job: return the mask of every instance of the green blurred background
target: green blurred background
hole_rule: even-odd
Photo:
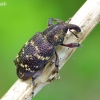
[[[82,6],[85,1],[86,0],[4,0],[6,1],[0,0],[0,3],[5,2],[6,2],[6,6],[0,6],[0,98],[4,95],[9,88],[13,85],[18,78],[16,75],[16,69],[14,64],[13,61],[19,51],[25,42],[32,37],[35,33],[39,31],[43,31],[47,26],[47,19],[52,17],[61,19],[66,20],[74,15],[77,10]],[[60,80],[52,82],[51,84],[45,87],[35,96],[34,100],[86,100],[100,100],[100,60],[99,62],[100,56],[99,58],[100,52],[100,47],[99,45],[100,41],[99,36],[100,38],[100,32],[99,34],[100,28],[100,24],[97,25],[97,26],[82,44],[83,45],[81,49],[77,49],[76,51],[67,62],[61,70],[60,72],[60,76],[61,76]]]

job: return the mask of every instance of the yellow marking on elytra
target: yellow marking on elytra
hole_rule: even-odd
[[[25,48],[29,43],[28,40],[25,44]]]
[[[35,66],[33,67],[38,68],[38,66]]]
[[[26,68],[26,71],[30,71],[31,69],[30,68]]]
[[[26,58],[30,57],[28,56],[30,55],[26,55]]]
[[[21,62],[20,66],[24,68],[24,66]]]
[[[32,56],[31,58],[30,56],[30,60],[33,60]]]
[[[28,72],[29,71],[32,69],[28,68]]]
[[[38,46],[35,46],[35,48],[38,52],[39,51]]]
[[[58,39],[58,35],[54,35],[54,38],[57,39]]]
[[[38,68],[38,66],[35,67]]]
[[[51,57],[46,56],[48,57],[45,57],[45,60],[47,60]]]
[[[21,53],[24,54],[24,51]]]
[[[30,55],[26,55],[26,58],[29,59],[33,60],[33,58],[31,54]]]
[[[30,57],[32,57],[31,53],[29,56]]]
[[[18,57],[17,59],[16,59],[18,63],[19,61]]]
[[[34,55],[34,56],[43,61],[46,60],[48,60],[50,57],[49,56],[45,57],[37,54],[36,52]]]
[[[24,53],[24,48],[22,50]]]
[[[25,68],[27,68],[28,67],[25,63]]]
[[[22,54],[24,54],[24,47],[22,50]]]
[[[33,46],[34,46],[34,42],[31,40],[30,44]]]
[[[46,39],[48,38],[44,35],[42,36]]]
[[[34,70],[32,71],[31,69],[30,72],[34,72]]]
[[[29,68],[24,69],[27,71],[28,69]]]

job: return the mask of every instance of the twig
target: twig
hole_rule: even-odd
[[[29,79],[25,81],[21,81],[23,80],[18,79],[16,82],[8,91],[1,99],[2,100],[30,100],[32,96],[32,91],[34,88],[34,95],[33,97],[46,85],[51,82],[51,81],[57,77],[57,75],[55,71],[55,68],[53,60],[54,60],[54,56],[51,61],[47,64],[41,76],[40,76],[34,81],[38,84],[37,85],[36,87],[33,87],[32,81],[33,80]],[[81,27],[82,32],[78,34],[79,38],[78,39],[73,35],[69,33],[65,39],[64,43],[72,43],[77,42],[81,43],[86,37],[90,32],[98,23],[100,19],[100,0],[87,0],[86,2],[79,10],[74,16],[71,20],[70,23],[75,24]],[[60,64],[60,69],[72,54],[75,50],[75,48],[73,49],[69,49],[65,47],[61,47],[59,46],[57,50],[60,60],[59,66]]]

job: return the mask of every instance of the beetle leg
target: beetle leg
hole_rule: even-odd
[[[77,47],[81,47],[81,44],[77,43],[71,43],[67,44],[60,44],[60,45],[72,48]]]
[[[32,79],[33,86],[36,87],[36,84],[34,80],[37,78],[33,76]],[[38,76],[37,75],[37,77],[38,77]]]
[[[42,74],[43,70],[42,67],[40,70],[35,72],[32,77],[32,81],[34,88],[35,88],[37,84],[35,83],[35,79]],[[34,90],[33,88],[32,95],[32,99],[34,95]]]
[[[64,23],[64,21],[56,18],[49,18],[48,22],[48,26],[50,26],[54,25],[53,21],[54,21],[58,23]]]
[[[59,62],[59,58],[57,52],[55,51],[56,58],[55,61],[55,66],[57,69],[57,74],[58,72]]]
[[[34,80],[39,76],[42,74],[43,70],[41,67],[41,70],[35,72],[32,77],[32,82],[34,87],[36,87],[36,84]]]

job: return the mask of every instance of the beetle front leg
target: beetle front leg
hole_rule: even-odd
[[[36,87],[35,79],[42,74],[43,70],[42,68],[38,71],[34,72],[33,76],[32,77],[32,82],[34,87]]]
[[[50,26],[54,25],[53,21],[54,21],[58,23],[64,23],[64,21],[56,18],[49,18],[48,22],[48,26]]]
[[[59,45],[65,46],[71,48],[77,47],[81,47],[81,44],[77,43],[70,43],[68,44],[61,44]]]

